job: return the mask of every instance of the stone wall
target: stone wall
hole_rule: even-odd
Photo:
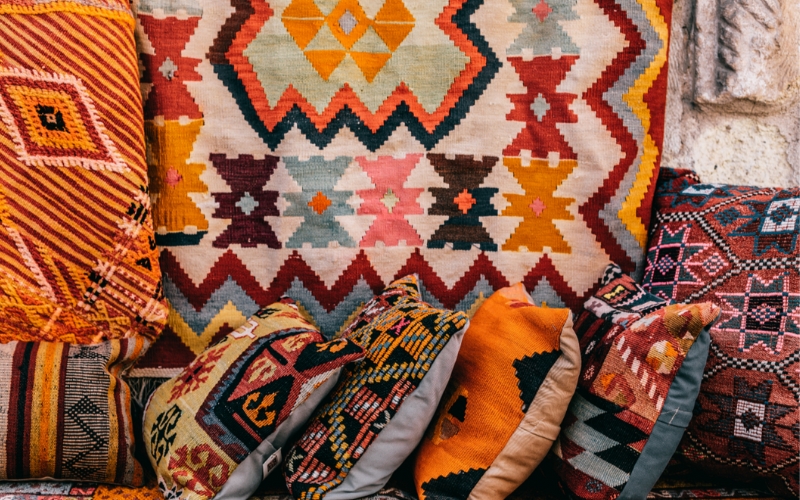
[[[770,186],[800,186],[800,29],[800,0],[676,0],[674,6],[670,60],[669,87],[663,160],[664,165],[695,169],[704,181]]]

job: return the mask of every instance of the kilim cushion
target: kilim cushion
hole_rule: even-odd
[[[130,413],[131,392],[121,376],[145,348],[147,341],[141,337],[87,345],[44,342],[13,342],[0,344],[0,464],[0,479],[48,478],[106,482],[137,486],[142,484],[143,475],[141,465],[134,460],[133,422]]]
[[[0,465],[3,478],[62,478],[133,484],[141,482],[141,468],[133,460],[131,393],[119,377],[159,334],[167,318],[151,218],[135,38],[135,18],[126,0],[0,0],[0,339],[3,357]]]
[[[126,0],[54,1],[0,0],[0,115],[0,326],[0,342],[41,340],[85,343],[141,335],[153,339],[160,333],[167,315],[160,282],[161,276],[151,220],[145,150],[134,33],[135,20]]]
[[[476,312],[464,337],[452,376],[437,413],[418,451],[414,472],[416,488],[421,499],[505,498],[524,482],[546,455],[559,432],[561,423],[576,386],[580,368],[580,352],[576,335],[572,327],[572,315],[568,309],[535,307],[521,283],[494,293]]]
[[[137,0],[154,218],[171,309],[163,341],[138,366],[137,375],[172,376],[213,341],[238,326],[258,309],[285,294],[295,299],[328,337],[337,333],[359,307],[395,278],[418,273],[426,301],[440,307],[468,312],[494,291],[522,281],[537,303],[578,309],[596,286],[610,261],[640,277],[663,131],[671,0],[620,2],[598,0]]]
[[[355,322],[358,327],[348,329],[347,337],[365,347],[367,357],[359,363],[348,368],[338,386],[315,415],[299,440],[287,454],[284,469],[287,485],[295,498],[309,500],[324,497],[329,500],[362,497],[379,491],[419,443],[439,403],[451,374],[468,320],[464,313],[435,308],[420,300],[416,276],[408,276],[390,285],[384,293],[366,304],[362,315],[371,317],[369,323],[358,317]]]
[[[553,449],[556,456],[556,469],[565,488],[572,497],[587,499],[641,499],[646,497],[676,449],[691,418],[708,352],[708,328],[719,315],[719,308],[709,303],[660,307],[635,321],[622,319],[626,326],[584,312],[575,324],[582,348],[583,364],[577,390],[562,424],[562,431]],[[624,280],[613,280],[595,297],[613,308],[616,283]],[[630,297],[641,294],[622,291],[622,295]],[[649,302],[645,296],[633,302]]]
[[[698,402],[699,413],[690,425],[681,447],[682,454],[695,463],[739,479],[758,476],[772,478],[776,489],[798,496],[800,444],[800,315],[800,188],[785,189],[703,184],[691,172],[662,169],[644,284],[647,290],[672,302],[711,301],[721,307],[721,319],[711,330],[711,349]]]
[[[292,434],[300,429],[325,396],[335,385],[343,366],[364,356],[363,348],[346,339],[328,341],[302,317],[290,299],[261,309],[244,325],[204,352],[179,375],[157,389],[147,406],[144,422],[145,443],[151,462],[159,477],[159,484],[166,497],[192,499],[229,498],[246,499],[255,492],[262,480],[280,464],[282,448]]]

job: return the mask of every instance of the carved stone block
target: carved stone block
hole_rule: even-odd
[[[694,99],[697,104],[732,105],[738,112],[764,112],[763,108],[784,104],[794,96],[794,83],[800,75],[800,54],[798,48],[799,37],[797,31],[798,6],[788,0],[697,0],[694,23],[695,86]]]

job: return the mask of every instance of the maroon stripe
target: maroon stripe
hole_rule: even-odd
[[[17,343],[12,358],[12,368],[9,395],[8,408],[17,411],[9,411],[8,416],[6,445],[6,466],[5,475],[8,479],[21,477],[21,463],[17,451],[19,447],[17,441],[25,435],[24,422],[24,415],[26,411],[26,401],[27,373],[22,370],[32,344],[22,343]],[[19,430],[20,420],[24,428]]]
[[[64,477],[62,467],[64,458],[63,455],[63,448],[65,420],[65,412],[59,410],[57,420],[57,434],[55,456],[55,477]],[[69,354],[69,344],[64,344],[62,348],[58,388],[59,386],[58,397],[58,404],[57,408],[61,409],[65,408],[65,390],[67,386],[67,373]]]
[[[20,479],[29,477],[30,444],[30,398],[32,394],[35,375],[34,371],[35,365],[34,361],[38,347],[38,343],[32,342],[19,342],[17,346],[13,357],[11,390],[8,407],[14,410],[9,412],[6,448],[7,460],[7,477],[14,479]]]
[[[88,235],[93,235],[95,239],[107,239],[106,244],[111,244],[112,240],[107,234],[116,230],[116,223],[109,218],[104,217],[96,212],[92,214],[98,219],[92,223],[78,217],[64,217],[63,212],[59,212],[55,208],[63,205],[63,200],[70,197],[74,203],[76,199],[76,191],[82,195],[88,195],[85,190],[76,186],[69,182],[64,183],[70,187],[74,187],[71,192],[64,191],[61,195],[55,192],[46,183],[37,183],[28,175],[19,175],[16,169],[3,170],[5,175],[12,179],[21,186],[27,188],[28,192],[37,194],[26,198],[23,192],[13,189],[15,198],[24,198],[29,205],[34,205],[41,211],[53,215],[54,219],[66,219],[71,221]],[[82,205],[86,212],[93,213],[91,207]],[[20,204],[14,204],[20,206],[20,210],[25,207]],[[65,182],[71,180],[64,177]],[[41,204],[43,200],[47,205]],[[105,233],[103,227],[105,225]]]
[[[5,39],[19,51],[27,55],[33,60],[46,60],[50,63],[58,66],[61,71],[67,74],[75,74],[73,70],[82,68],[68,65],[62,62],[74,57],[84,63],[84,67],[106,75],[113,74],[122,82],[130,80],[130,76],[122,75],[109,66],[99,66],[82,54],[73,52],[67,54],[61,53],[64,57],[57,57],[59,53],[53,54],[46,58],[42,54],[38,57],[21,45],[14,41],[14,36]],[[117,115],[124,117],[133,124],[140,123],[140,119],[131,106],[124,106],[119,103],[131,102],[118,92],[116,92],[118,99],[107,99],[101,95],[99,91],[112,90],[108,85],[93,84],[94,78],[81,78],[87,88],[91,88],[91,93],[95,102],[104,104],[108,109],[110,117]],[[115,126],[120,140],[133,148],[136,155],[143,157],[144,153],[144,146],[142,141],[131,142],[130,138],[121,138],[128,135],[135,136],[134,130],[127,130],[130,134],[118,133],[127,128]],[[27,37],[30,42],[36,41],[37,47],[48,47],[55,51],[56,47],[40,36],[31,32],[16,32],[12,26],[8,26],[8,31],[15,31],[20,39]],[[43,31],[52,33],[55,38],[66,35],[60,31],[56,33],[48,26],[42,26],[40,20],[31,15],[31,21],[39,24]],[[78,44],[83,45],[79,40]]]
[[[27,233],[30,238],[43,242],[50,242],[51,251],[57,251],[65,246],[64,238],[82,237],[80,234],[63,235],[56,232],[55,228],[41,227],[25,220],[36,221],[40,216],[26,209],[25,204],[17,204],[14,208],[14,212],[24,217],[12,216],[13,220],[23,234]],[[57,252],[61,257],[76,263],[82,263],[80,258],[94,266],[97,259],[102,253],[93,254],[76,245],[70,245],[69,252]],[[91,243],[94,248],[113,246],[113,239],[109,237],[99,237]],[[14,194],[22,198],[29,204],[41,206],[34,198],[24,197],[20,192]],[[45,212],[44,208],[40,209]]]

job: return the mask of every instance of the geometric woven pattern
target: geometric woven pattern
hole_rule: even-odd
[[[701,413],[692,422],[684,439],[683,454],[691,460],[714,470],[736,477],[762,476],[772,478],[778,490],[798,494],[800,443],[797,428],[800,415],[800,275],[798,264],[800,253],[800,190],[700,184],[696,177],[686,172],[664,169],[658,186],[656,219],[645,271],[644,288],[672,302],[712,301],[721,307],[721,319],[711,330],[711,349],[698,402]]]
[[[666,89],[666,67],[671,1],[612,3],[597,0],[434,0],[427,4],[409,0],[244,0],[221,12],[213,0],[138,0],[144,108],[156,241],[161,247],[165,289],[171,308],[163,339],[138,366],[137,375],[172,376],[215,340],[236,328],[258,309],[285,295],[294,299],[328,338],[338,333],[364,303],[394,280],[412,273],[420,277],[424,299],[435,306],[468,312],[497,290],[521,281],[536,303],[577,309],[596,289],[607,265],[613,261],[632,276],[641,276],[654,183],[660,157]]]
[[[88,345],[41,342],[12,342],[0,345],[0,434],[3,444],[0,448],[0,479],[49,478],[118,483],[139,486],[143,479],[142,469],[133,456],[133,439],[129,387],[120,377],[147,347],[145,339],[126,339]]]
[[[344,364],[363,358],[363,350],[352,342],[342,339],[327,342],[299,313],[290,300],[261,309],[245,324],[203,353],[178,376],[159,387],[151,399],[144,418],[145,442],[151,462],[158,473],[160,485],[166,496],[171,493],[185,498],[206,499],[217,494],[239,465],[266,440],[327,380],[338,375]],[[284,444],[275,442],[273,446],[278,449]]]
[[[591,325],[588,312],[583,314],[577,326],[584,358],[577,390],[562,424],[562,432],[554,450],[557,457],[557,471],[568,490],[580,498],[617,498],[624,489],[667,402],[667,397],[689,351],[703,330],[718,317],[719,308],[710,303],[661,307],[625,327],[597,317],[594,323],[607,323],[602,326]],[[700,372],[682,375],[699,381]],[[681,391],[690,391],[686,386]]]
[[[320,498],[340,485],[379,436],[393,426],[392,420],[409,396],[416,391],[450,340],[466,326],[467,318],[463,313],[434,308],[420,300],[416,277],[410,276],[393,283],[379,296],[365,306],[363,314],[355,320],[345,337],[365,347],[366,357],[360,362],[345,369],[340,382],[312,418],[307,428],[294,446],[286,453],[285,474],[287,485],[296,498],[309,499]],[[421,437],[421,430],[419,436],[406,435],[415,444]],[[424,398],[439,397],[427,393]]]
[[[480,491],[482,479],[484,491],[503,485],[510,493],[537,467],[538,460],[545,456],[554,436],[539,441],[529,429],[534,428],[542,435],[547,424],[556,428],[563,417],[575,386],[580,368],[577,339],[571,328],[571,313],[565,309],[535,307],[520,284],[497,292],[487,299],[473,317],[467,330],[448,387],[415,459],[414,480],[420,498],[466,498]],[[540,449],[539,454],[526,449],[526,457],[504,450],[517,440],[515,451],[527,447]],[[513,457],[508,463],[496,464],[504,451]],[[546,409],[540,403],[533,410],[532,403],[538,396],[547,400]],[[500,477],[500,481],[484,480],[488,471]]]
[[[156,338],[167,318],[150,209],[140,93],[137,85],[136,46],[133,38],[134,20],[128,4],[119,1],[34,3],[0,0],[0,54],[4,54],[0,66],[0,246],[0,341],[58,341],[84,344],[139,335]]]

